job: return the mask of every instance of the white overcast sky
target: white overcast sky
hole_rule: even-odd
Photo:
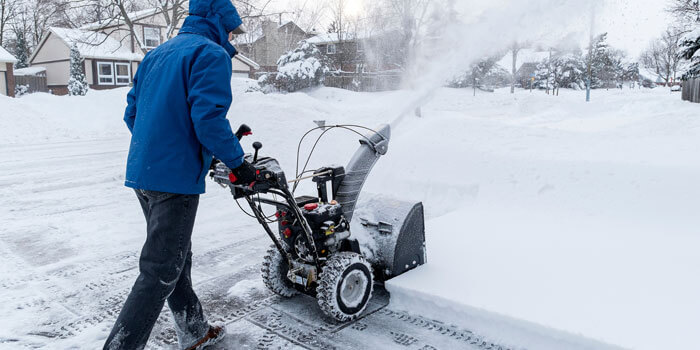
[[[596,21],[601,28],[597,31],[608,31],[610,43],[614,46],[627,50],[630,55],[637,56],[648,44],[651,39],[661,35],[672,21],[670,17],[665,11],[668,5],[668,0],[605,0],[600,18]]]
[[[665,10],[668,5],[669,0],[560,0],[564,3],[571,1],[579,2],[600,1],[597,9],[595,33],[609,32],[609,41],[612,46],[625,50],[632,58],[636,58],[652,39],[660,35],[672,20]],[[458,5],[479,11],[499,3],[503,6],[513,2],[522,5],[521,1],[531,1],[536,4],[539,0],[457,0]],[[352,11],[362,8],[362,4],[373,0],[345,0]],[[273,7],[279,9],[288,8],[290,1],[286,0],[273,0]],[[579,13],[571,16],[579,16],[578,20],[589,23],[589,13]],[[296,0],[300,1],[316,1],[320,2],[333,0]],[[319,25],[322,29],[325,24]]]

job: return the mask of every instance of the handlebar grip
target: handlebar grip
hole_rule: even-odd
[[[235,135],[239,141],[241,140],[243,136],[253,135],[252,134],[252,129],[248,126],[245,124],[241,124],[237,131],[236,131]]]

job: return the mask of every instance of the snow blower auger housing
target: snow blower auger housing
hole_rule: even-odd
[[[294,180],[288,181],[277,160],[270,158],[257,158],[262,144],[254,142],[255,154],[245,157],[256,169],[256,180],[251,187],[234,185],[231,170],[217,160],[212,165],[211,178],[219,184],[230,189],[236,200],[245,199],[256,218],[273,242],[263,261],[261,270],[264,283],[273,292],[284,297],[291,297],[300,292],[317,298],[319,306],[324,313],[339,321],[353,320],[361,315],[371,298],[374,283],[386,281],[426,262],[423,208],[421,203],[410,203],[373,196],[358,212],[362,214],[353,223],[353,231],[359,231],[355,236],[351,232],[351,224],[361,190],[372,168],[378,159],[388,151],[390,128],[387,124],[376,131],[357,126],[340,125],[315,128],[323,131],[322,136],[331,128],[340,128],[354,131],[359,128],[372,131],[360,139],[360,147],[346,167],[332,166],[310,171],[303,170]],[[316,183],[317,191],[316,195],[295,197],[293,193],[299,181],[308,179]],[[236,134],[240,138],[251,133],[249,128],[243,124]],[[264,214],[262,204],[271,205],[276,209],[274,215]],[[277,227],[274,231],[269,224],[277,222]],[[290,191],[289,183],[295,184]]]

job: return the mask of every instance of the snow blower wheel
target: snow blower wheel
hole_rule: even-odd
[[[283,297],[289,298],[299,293],[294,287],[291,281],[287,278],[288,268],[288,264],[285,258],[280,253],[278,249],[273,245],[272,245],[263,259],[261,270],[263,281],[267,288],[276,294]]]
[[[387,124],[376,131],[358,125],[337,125],[311,129],[322,132],[318,140],[329,130],[337,128],[359,133],[356,129],[371,131],[360,139],[360,147],[346,167],[335,165],[312,170],[306,169],[313,150],[303,168],[297,167],[296,178],[289,182],[277,159],[257,156],[263,145],[256,141],[253,145],[255,153],[244,158],[255,168],[255,181],[247,186],[240,185],[228,167],[219,161],[212,162],[210,176],[219,185],[229,188],[236,201],[244,200],[250,208],[250,213],[240,207],[245,213],[256,219],[274,244],[264,258],[261,270],[264,283],[273,292],[283,297],[291,297],[299,293],[314,297],[325,314],[341,322],[355,320],[364,312],[372,296],[375,279],[380,283],[425,263],[425,243],[423,209],[420,203],[408,204],[387,199],[365,206],[351,231],[355,207],[363,185],[376,161],[389,150],[390,128]],[[298,196],[294,194],[299,182],[308,179],[315,183],[317,191],[314,195]],[[251,131],[244,124],[236,134],[239,139]]]
[[[318,303],[323,312],[341,322],[354,320],[364,311],[371,297],[373,286],[373,278],[371,265],[359,254],[351,252],[339,252],[330,257],[319,276],[319,283],[316,290]]]

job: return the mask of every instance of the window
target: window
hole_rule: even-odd
[[[119,85],[128,85],[130,82],[130,64],[128,63],[115,63],[116,80],[116,84]]]
[[[143,27],[144,45],[146,49],[152,49],[160,45],[161,41],[160,28],[156,27]]]
[[[110,62],[97,62],[98,84],[101,85],[114,85],[114,75],[113,64]]]
[[[329,44],[327,47],[327,54],[332,55],[337,53],[337,48],[335,44]]]

